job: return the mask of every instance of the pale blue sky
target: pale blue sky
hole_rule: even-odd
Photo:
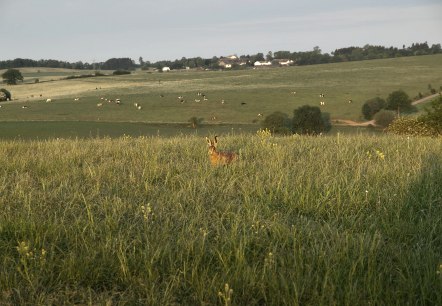
[[[400,47],[416,42],[442,43],[442,0],[374,0],[370,1],[344,0],[310,0],[306,1],[286,0],[188,0],[184,1],[162,0],[157,1],[137,0],[0,0],[0,60],[19,58],[44,59],[53,59],[69,61],[98,62],[114,57],[129,57],[137,61],[141,55],[145,61],[172,60],[183,57],[204,57],[264,53],[281,50],[296,51],[312,50],[316,46],[329,53],[337,48],[369,44]]]

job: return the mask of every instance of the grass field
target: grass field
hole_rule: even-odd
[[[298,66],[286,68],[231,71],[179,71],[167,73],[154,73],[143,71],[138,71],[131,75],[98,77],[83,79],[62,80],[65,76],[92,73],[88,71],[77,71],[30,68],[23,69],[25,80],[38,77],[42,80],[55,80],[33,84],[26,84],[6,87],[17,101],[2,103],[0,114],[0,122],[11,121],[131,122],[156,123],[186,123],[192,116],[204,118],[205,124],[258,124],[263,117],[258,117],[259,112],[265,116],[275,111],[282,111],[292,115],[294,109],[305,104],[316,105],[323,99],[327,104],[320,110],[330,113],[332,119],[344,119],[361,120],[361,107],[366,100],[378,96],[385,98],[392,91],[403,89],[412,97],[417,96],[419,92],[428,93],[428,83],[438,90],[442,84],[442,55],[433,55],[391,59],[306,66]],[[101,97],[112,99],[121,98],[123,103],[120,107],[113,103],[106,103],[100,108],[96,104],[102,102]],[[195,94],[200,91],[207,95],[208,102]],[[184,95],[186,102],[181,104],[177,98]],[[133,103],[140,103],[143,109],[137,110]],[[53,103],[45,103],[46,98],[54,99]],[[319,98],[320,93],[326,94],[324,99]],[[93,133],[92,128],[84,136]],[[74,101],[74,97],[79,97],[80,101]],[[348,104],[350,98],[354,103]],[[29,107],[22,109],[23,104]],[[195,99],[201,100],[198,104]],[[296,91],[295,95],[290,93]]]
[[[239,152],[241,159],[228,167],[210,168],[206,144],[203,136],[122,138],[112,139],[25,141],[0,141],[0,158],[0,305],[135,305],[442,305],[442,139],[376,136],[378,137],[335,135],[327,137],[293,137],[274,138],[264,134],[220,136],[220,149]]]

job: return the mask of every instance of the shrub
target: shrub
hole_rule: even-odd
[[[122,75],[131,74],[131,73],[130,71],[122,70],[115,70],[113,73],[113,75]]]
[[[398,135],[415,136],[435,136],[438,134],[436,129],[435,129],[426,123],[418,120],[417,118],[412,118],[403,117],[395,119],[387,128],[386,132]]]
[[[375,123],[377,125],[385,128],[386,127],[390,125],[396,117],[396,115],[394,111],[382,110],[377,113],[376,113],[374,117]]]
[[[2,91],[4,98],[3,102],[4,101],[11,100],[12,98],[11,93],[7,90],[3,88],[1,89],[0,90],[1,93]]]
[[[328,131],[327,129],[331,123],[324,121],[327,120],[327,116],[323,117],[319,108],[320,107],[305,105],[294,110],[294,116],[292,121],[293,127],[293,132],[301,134],[306,134],[315,135],[324,132]]]
[[[437,134],[442,134],[442,96],[439,96],[436,100],[432,101],[431,105],[431,109],[425,109],[427,113],[426,115],[423,115],[418,118],[418,120],[424,122],[429,126],[436,130]]]
[[[386,104],[385,100],[379,97],[375,97],[365,102],[362,107],[362,112],[365,119],[369,120],[373,119],[373,116],[382,109],[385,108]]]
[[[262,128],[270,130],[272,133],[286,135],[291,134],[291,124],[292,124],[291,120],[287,114],[278,111],[266,116],[266,117],[262,123]]]

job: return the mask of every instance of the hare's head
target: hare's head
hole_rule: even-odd
[[[216,151],[217,140],[217,136],[215,136],[213,140],[212,140],[207,137],[206,136],[206,140],[207,142],[209,147],[208,148],[208,153],[211,154],[215,153]]]

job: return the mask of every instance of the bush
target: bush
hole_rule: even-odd
[[[365,102],[362,107],[362,112],[365,119],[369,120],[373,119],[373,116],[382,109],[385,108],[386,104],[385,100],[379,97],[375,97]]]
[[[395,120],[396,116],[395,112],[394,111],[382,110],[377,113],[376,113],[374,117],[375,123],[377,125],[385,128],[388,126]]]
[[[0,90],[1,93],[2,91],[3,95],[0,96],[0,101],[7,101],[12,99],[11,93],[7,90],[3,88],[1,89]],[[3,96],[3,99],[5,100],[1,100],[1,96]]]
[[[437,130],[432,127],[426,123],[419,120],[415,118],[410,118],[403,117],[396,119],[387,127],[386,132],[398,135],[415,136],[438,136]]]
[[[428,126],[434,129],[438,134],[442,134],[442,96],[439,96],[436,100],[432,101],[431,105],[431,109],[425,109],[427,113],[426,115],[423,115],[418,118],[418,120],[423,122]]]
[[[313,106],[305,105],[294,110],[294,116],[292,122],[293,128],[293,132],[301,134],[305,134],[314,135],[324,132],[328,131],[328,128],[331,127],[330,122],[326,122],[328,116],[323,116],[319,107]]]
[[[113,73],[113,75],[124,75],[131,74],[131,73],[130,71],[122,70],[115,70]]]
[[[280,112],[277,111],[267,116],[266,117],[262,123],[262,128],[270,130],[272,133],[277,134],[287,135],[291,134],[291,127],[292,123],[291,120],[287,114]]]

